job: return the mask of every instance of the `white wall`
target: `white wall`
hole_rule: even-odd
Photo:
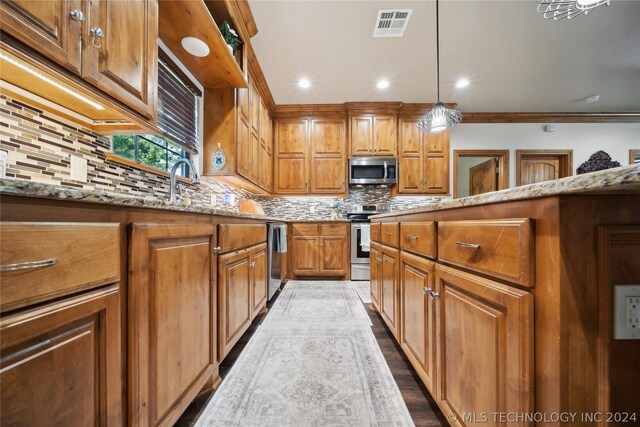
[[[453,188],[453,150],[476,149],[509,149],[509,182],[511,187],[515,186],[515,149],[573,149],[573,175],[578,166],[588,159],[596,151],[603,150],[623,166],[629,164],[629,149],[640,149],[640,123],[622,124],[603,124],[589,123],[587,124],[557,124],[557,130],[552,133],[544,132],[544,124],[460,124],[453,128],[451,134],[451,188]]]

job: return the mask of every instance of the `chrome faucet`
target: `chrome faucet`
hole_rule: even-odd
[[[172,204],[176,204],[176,174],[178,169],[181,164],[185,164],[189,166],[190,172],[191,177],[192,175],[192,183],[199,183],[199,176],[192,162],[188,159],[178,159],[173,166],[170,173],[170,198],[169,202]]]

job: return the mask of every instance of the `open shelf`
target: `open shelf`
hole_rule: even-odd
[[[159,2],[159,37],[199,81],[206,88],[247,88],[247,83],[243,73],[224,40],[209,10],[203,0],[164,0]],[[202,58],[194,56],[185,51],[181,44],[181,40],[186,36],[195,37],[204,41],[209,47],[211,51],[207,57]]]

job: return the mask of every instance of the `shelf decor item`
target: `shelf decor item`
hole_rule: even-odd
[[[237,56],[238,52],[238,48],[242,43],[236,31],[232,29],[227,21],[223,21],[219,28],[222,36],[225,41],[230,48],[232,54],[238,63],[238,58]]]
[[[564,19],[571,19],[582,14],[587,14],[597,7],[603,5],[609,6],[611,0],[538,0],[538,5],[537,9],[539,13],[543,15],[545,19],[561,20]]]
[[[600,150],[590,156],[590,158],[579,166],[576,171],[577,174],[581,174],[603,170],[618,167],[622,165],[617,161],[613,161],[610,155],[604,151]]]
[[[445,131],[454,125],[460,123],[462,119],[462,115],[458,110],[447,108],[440,100],[440,82],[439,77],[440,73],[439,52],[439,1],[436,0],[436,49],[437,57],[436,61],[437,67],[437,103],[433,105],[432,109],[421,117],[418,121],[416,125],[422,132],[439,133]]]

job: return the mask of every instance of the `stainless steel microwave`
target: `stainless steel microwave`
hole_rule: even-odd
[[[397,164],[397,159],[394,157],[353,157],[349,159],[349,185],[366,185],[371,184],[378,185],[382,184],[393,185],[397,183],[397,177],[398,173]]]

